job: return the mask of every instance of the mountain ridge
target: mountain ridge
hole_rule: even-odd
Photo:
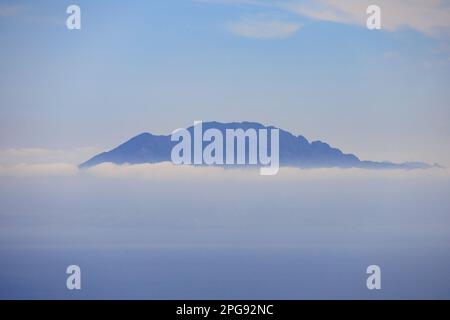
[[[340,149],[332,147],[328,143],[318,140],[310,142],[302,135],[296,136],[289,132],[274,126],[265,126],[260,123],[247,121],[223,123],[215,121],[201,123],[204,131],[211,128],[219,129],[223,134],[226,129],[279,129],[279,147],[280,167],[317,168],[328,168],[332,167],[347,168],[386,169],[426,169],[434,166],[421,162],[413,162],[395,163],[387,161],[380,162],[367,160],[362,160],[352,153],[343,153]],[[118,164],[130,164],[153,163],[171,161],[171,150],[178,142],[171,141],[171,135],[155,135],[149,132],[145,132],[135,136],[111,150],[100,153],[79,165],[80,168],[88,168],[106,162]],[[192,134],[193,132],[193,126],[186,128]],[[246,147],[246,155],[248,151]]]

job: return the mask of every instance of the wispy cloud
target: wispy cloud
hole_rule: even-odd
[[[381,8],[382,18],[382,26],[385,30],[394,31],[407,27],[428,34],[434,34],[438,32],[442,29],[446,29],[450,27],[450,2],[447,0],[398,0],[394,1],[390,0],[378,0],[374,2],[373,0],[319,0],[313,1],[309,0],[307,1],[283,1],[280,6],[294,13],[306,16],[314,19],[349,24],[365,26],[367,17],[366,12],[367,7],[372,4],[376,4]]]
[[[323,21],[327,21],[365,27],[367,17],[366,10],[369,5],[376,4],[381,8],[383,29],[389,31],[396,31],[406,27],[430,35],[436,35],[443,32],[447,35],[450,28],[450,0],[379,0],[375,1],[371,0],[283,0],[277,1],[255,0],[205,0],[201,2],[226,4],[227,5],[241,5],[252,6],[269,10],[280,10],[303,17]]]
[[[29,5],[20,5],[4,4],[0,4],[0,18],[12,17],[18,21],[23,23],[41,25],[49,25],[61,27],[61,26],[65,26],[65,19],[61,19],[61,17],[55,16],[50,16],[39,10],[37,11],[38,7]]]
[[[242,19],[238,21],[230,22],[226,23],[226,28],[231,32],[236,35],[248,38],[262,39],[266,39],[285,38],[290,36],[300,29],[300,25],[296,23],[285,22],[278,20],[256,18],[246,19]]]
[[[23,6],[18,5],[0,4],[0,17],[4,17],[13,16],[15,15],[23,9]]]

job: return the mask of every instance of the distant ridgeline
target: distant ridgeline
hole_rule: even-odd
[[[168,162],[180,164],[227,166],[231,164],[242,166],[267,167],[278,171],[278,166],[304,168],[329,168],[333,167],[344,168],[389,169],[426,169],[434,166],[420,162],[410,162],[400,163],[364,161],[352,154],[345,154],[338,149],[330,147],[327,143],[319,141],[309,142],[303,135],[296,136],[287,131],[253,122],[234,122],[230,123],[208,122],[200,122],[186,129],[178,129],[171,135],[153,135],[149,133],[144,133],[137,136],[109,151],[101,153],[81,164],[80,168],[90,167],[107,162],[117,164],[134,164]],[[252,144],[250,138],[256,136],[257,143]],[[260,143],[264,140],[266,145]],[[256,156],[252,155],[256,151]],[[175,157],[178,161],[173,161]]]

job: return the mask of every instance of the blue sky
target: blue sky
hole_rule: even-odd
[[[238,121],[251,120],[275,125],[314,140],[319,139],[365,159],[401,161],[416,160],[450,165],[449,85],[450,75],[449,1],[379,1],[382,11],[383,31],[368,31],[363,24],[367,16],[354,0],[338,2],[332,0],[308,1],[126,1],[6,1],[0,0],[0,148],[54,148],[95,147],[108,149],[141,132],[168,133],[179,127],[191,125],[194,120]],[[66,6],[77,3],[82,10],[82,31],[70,31],[65,28]]]

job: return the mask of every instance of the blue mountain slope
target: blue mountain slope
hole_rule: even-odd
[[[330,146],[326,143],[319,141],[310,142],[303,136],[295,136],[289,132],[280,129],[279,151],[280,159],[280,166],[286,166],[302,168],[328,168],[332,167],[349,168],[386,169],[424,169],[432,167],[428,164],[419,162],[396,163],[386,162],[363,161],[352,154],[345,154],[338,149]],[[81,164],[80,168],[91,167],[101,163],[108,162],[119,164],[126,164],[155,163],[167,161],[171,161],[171,151],[173,147],[177,142],[172,142],[169,135],[161,135],[157,136],[149,133],[143,133],[122,144],[110,151],[101,153]],[[225,129],[236,129],[240,128],[246,130],[251,128],[255,129],[274,128],[273,126],[266,127],[261,124],[253,122],[235,122],[231,123],[205,122],[203,125],[203,131],[212,128],[220,129],[225,138]],[[188,129],[193,137],[193,127],[189,127]]]

